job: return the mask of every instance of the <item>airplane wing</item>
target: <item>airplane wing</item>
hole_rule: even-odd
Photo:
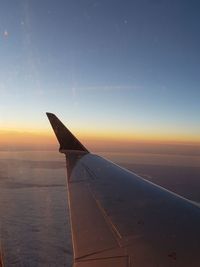
[[[72,134],[59,120],[53,113],[47,113],[48,117],[60,144],[60,152],[65,154],[66,158],[68,189],[68,194],[74,257],[74,267],[170,267],[200,267],[200,208],[190,201],[146,180],[131,172],[103,158],[89,152]]]

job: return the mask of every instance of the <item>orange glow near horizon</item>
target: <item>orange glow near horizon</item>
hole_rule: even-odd
[[[181,143],[190,144],[200,144],[200,136],[196,134],[182,133],[176,132],[172,130],[165,133],[166,132],[159,130],[161,129],[155,129],[150,132],[150,131],[146,132],[135,129],[134,131],[127,131],[119,129],[111,130],[113,129],[102,129],[95,131],[92,129],[81,129],[81,131],[75,128],[74,129],[73,131],[72,131],[74,135],[82,139],[87,142],[87,140],[89,140],[93,142],[97,141],[108,142],[106,141],[111,142],[130,143],[134,142],[151,143],[168,143],[177,144]]]
[[[115,152],[118,147],[120,151],[124,146],[124,149],[129,148],[129,146],[132,146],[137,143],[160,144],[186,144],[200,145],[200,140],[199,136],[191,135],[186,135],[154,133],[142,133],[137,132],[133,133],[129,133],[121,132],[117,131],[117,135],[115,131],[97,131],[99,132],[84,130],[78,131],[75,129],[71,132],[87,146],[91,147],[96,150],[102,149],[108,146],[111,151],[113,146]],[[17,129],[6,129],[0,131],[0,146],[4,148],[12,146],[20,147],[25,148],[27,147],[32,148],[55,148],[59,146],[52,130],[39,130],[39,129],[35,131],[31,130],[26,131]]]
[[[5,149],[6,149],[6,145],[9,149],[9,147],[17,147],[22,149],[27,147],[31,148],[38,147],[38,149],[41,145],[42,149],[44,147],[52,146],[55,143],[52,135],[45,132],[36,132],[30,131],[24,132],[26,131],[12,130],[1,130],[0,133],[0,146]]]

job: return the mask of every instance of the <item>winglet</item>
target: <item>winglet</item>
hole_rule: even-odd
[[[54,114],[46,112],[47,116],[50,122],[56,136],[60,145],[60,152],[67,151],[80,151],[88,153],[89,152],[79,141],[65,126]]]

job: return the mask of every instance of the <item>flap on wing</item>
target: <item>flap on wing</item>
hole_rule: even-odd
[[[130,266],[128,261],[129,261],[128,257],[117,257],[115,258],[108,258],[96,260],[86,261],[76,262],[74,265],[74,267],[109,267],[126,267]]]

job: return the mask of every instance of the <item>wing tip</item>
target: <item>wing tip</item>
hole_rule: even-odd
[[[71,150],[76,151],[83,151],[87,153],[89,152],[81,143],[65,126],[57,117],[56,115],[50,112],[46,112],[46,114],[48,118],[56,136],[60,145],[60,151],[67,151]]]
[[[56,115],[55,114],[50,112],[46,112],[47,117],[50,119],[52,117],[56,117]]]

